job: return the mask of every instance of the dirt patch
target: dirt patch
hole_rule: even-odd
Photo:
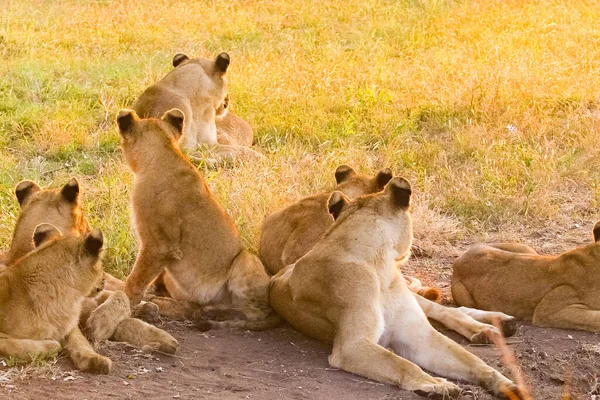
[[[177,399],[383,399],[421,399],[418,395],[375,382],[329,367],[327,361],[330,348],[285,326],[268,331],[258,332],[223,330],[202,333],[179,323],[166,323],[163,327],[175,336],[181,343],[179,355],[174,357],[160,354],[144,354],[123,344],[109,343],[101,346],[100,352],[114,360],[114,370],[109,376],[98,376],[70,371],[71,365],[66,358],[59,359],[52,374],[19,374],[11,378],[9,382],[0,382],[0,398],[21,399],[38,399],[46,397],[65,399],[128,398]],[[531,384],[536,399],[559,399],[569,378],[574,398],[587,399],[599,394],[600,335],[583,332],[537,328],[524,323],[515,337],[509,339],[509,343],[515,351],[524,373]],[[448,335],[485,360],[489,364],[507,374],[493,346],[472,346],[453,332]],[[461,383],[464,399],[490,399],[494,398],[476,386]]]

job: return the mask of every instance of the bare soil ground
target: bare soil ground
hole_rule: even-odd
[[[0,398],[17,399],[95,399],[99,398],[206,399],[344,399],[410,400],[422,398],[415,394],[328,367],[327,359],[330,348],[297,332],[286,326],[263,332],[220,330],[203,333],[196,330],[191,325],[174,322],[164,322],[162,326],[179,340],[181,346],[177,356],[144,353],[120,343],[101,344],[99,351],[113,360],[114,369],[109,376],[96,376],[73,371],[69,360],[62,357],[54,364],[35,369],[27,368],[23,371],[0,366]],[[508,340],[536,399],[560,399],[566,387],[571,390],[572,399],[600,399],[600,334],[534,327],[522,322],[516,335]],[[450,268],[452,257],[444,258],[415,258],[406,268],[406,272],[417,275],[425,282],[442,288],[444,301],[448,301]],[[508,375],[508,370],[501,362],[498,350],[493,346],[473,346],[454,332],[445,332],[451,337],[485,360],[488,364]],[[463,399],[491,399],[494,398],[479,387],[460,382]]]

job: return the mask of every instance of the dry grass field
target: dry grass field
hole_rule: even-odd
[[[332,172],[338,164],[347,163],[366,173],[386,166],[411,179],[417,191],[417,238],[438,242],[477,239],[490,232],[531,232],[552,225],[568,227],[579,223],[586,236],[598,214],[600,191],[600,94],[600,8],[596,1],[472,1],[410,0],[229,1],[225,2],[106,0],[4,0],[0,9],[0,197],[0,244],[6,248],[18,208],[11,190],[20,179],[33,179],[47,186],[60,186],[72,175],[82,180],[86,207],[94,225],[103,228],[108,239],[107,269],[120,275],[126,274],[135,258],[136,244],[129,225],[128,192],[132,177],[122,161],[114,120],[117,110],[131,104],[144,88],[170,71],[170,59],[178,50],[194,56],[213,56],[225,50],[233,57],[230,72],[232,108],[255,127],[257,147],[267,156],[264,160],[204,173],[211,187],[235,218],[248,245],[255,250],[263,216],[303,195],[315,192],[333,181]]]
[[[233,215],[247,245],[256,251],[263,216],[296,199],[332,184],[334,168],[344,162],[367,174],[387,166],[411,180],[415,189],[416,240],[425,250],[455,255],[455,245],[493,238],[520,240],[541,231],[552,231],[553,247],[569,239],[582,243],[599,215],[600,187],[600,10],[598,1],[520,0],[496,1],[474,0],[231,0],[227,1],[159,0],[0,0],[0,251],[7,249],[18,208],[12,189],[20,179],[32,179],[44,186],[60,187],[73,175],[81,181],[86,209],[93,226],[101,226],[107,239],[106,270],[123,278],[132,266],[138,248],[129,221],[128,198],[132,177],[121,156],[115,118],[118,109],[131,105],[143,89],[169,72],[174,53],[211,57],[225,50],[233,59],[229,73],[232,110],[250,122],[255,131],[256,145],[266,158],[215,170],[199,165],[214,193]]]

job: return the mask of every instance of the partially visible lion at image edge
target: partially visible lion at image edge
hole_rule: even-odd
[[[33,238],[36,248],[7,268],[0,276],[0,355],[25,360],[51,355],[64,347],[78,370],[96,373],[108,373],[111,368],[111,360],[96,353],[78,327],[78,322],[84,299],[89,295],[97,291],[103,276],[103,270],[100,258],[103,239],[101,230],[95,230],[83,237],[65,237],[51,224],[40,224],[34,229]]]
[[[478,244],[473,246],[454,262],[451,283],[452,294],[455,302],[460,305],[487,310],[500,311],[524,320],[528,320],[539,326],[600,332],[600,222],[596,222],[593,231],[594,243],[567,251],[559,255],[540,255],[532,248],[523,244],[513,243]]]
[[[36,248],[31,238],[37,226],[41,224],[50,224],[64,237],[80,237],[90,233],[91,229],[85,215],[81,202],[81,191],[78,179],[72,178],[60,189],[43,189],[33,181],[23,180],[16,185],[15,192],[21,211],[16,222],[9,251],[3,258],[6,262],[6,269],[10,267]],[[174,354],[179,346],[178,341],[165,331],[136,318],[132,318],[132,312],[124,292],[103,290],[85,298],[79,320],[80,325],[88,339],[95,341],[108,339],[114,341],[125,342],[145,350]],[[157,315],[158,311],[146,306],[155,306],[148,303],[136,311],[136,315],[147,317],[147,314]],[[109,282],[121,282],[105,272],[103,277]]]
[[[191,157],[195,159],[195,150],[198,146],[207,145],[211,148],[217,163],[238,158],[260,157],[261,155],[248,147],[253,143],[253,130],[247,122],[228,110],[229,103],[228,84],[226,73],[231,60],[227,53],[221,53],[213,60],[202,58],[191,58],[178,52],[172,60],[174,69],[163,78],[145,90],[131,108],[142,118],[159,118],[167,111],[176,108],[182,111],[186,121],[185,130],[181,139],[181,148],[187,151]]]

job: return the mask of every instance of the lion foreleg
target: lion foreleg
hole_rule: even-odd
[[[40,357],[44,357],[58,352],[62,348],[59,342],[55,340],[37,340],[27,339],[3,338],[0,334],[0,356],[16,358],[20,360],[31,360]]]
[[[112,364],[111,360],[106,357],[97,354],[91,345],[78,327],[70,332],[65,341],[65,348],[70,357],[77,369],[87,372],[102,374],[109,374]]]

